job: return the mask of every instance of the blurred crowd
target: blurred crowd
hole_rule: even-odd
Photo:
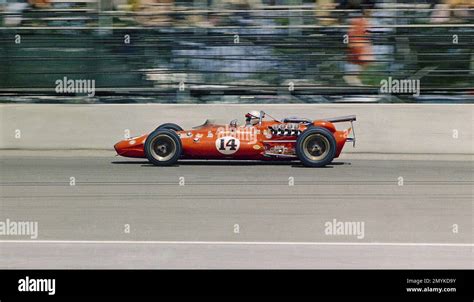
[[[138,28],[131,40],[145,42],[134,48],[127,47],[119,40],[102,35],[98,37],[83,31],[75,32],[91,41],[88,48],[76,49],[81,58],[61,67],[84,71],[84,77],[94,74],[99,84],[143,87],[150,84],[164,90],[173,88],[174,83],[196,83],[210,90],[218,86],[263,87],[283,87],[290,85],[326,87],[341,86],[355,88],[366,86],[376,87],[382,78],[392,76],[407,77],[419,72],[426,76],[425,86],[466,87],[471,83],[474,73],[474,58],[472,41],[461,40],[459,44],[450,41],[452,35],[472,37],[472,24],[474,20],[474,0],[310,0],[51,0],[0,0],[1,16],[5,28],[18,26],[67,28],[71,25],[89,28],[113,27],[115,33],[126,27]],[[28,62],[9,60],[10,69],[5,72],[5,79],[16,85],[28,85],[27,73],[32,70],[51,67],[51,79],[58,67],[51,64],[45,67],[33,55],[42,56],[37,44],[31,46],[36,52],[29,52],[23,47],[23,56],[32,57]],[[67,36],[72,31],[64,31],[55,43],[55,52],[46,49],[43,55],[65,59],[73,39]],[[0,45],[0,51],[11,54],[17,51],[10,45]],[[86,58],[98,55],[104,60],[95,64]],[[35,78],[34,82],[51,81],[46,72],[44,78]],[[51,31],[39,33],[32,31],[36,35],[52,35]],[[334,90],[328,89],[325,93],[330,94]]]
[[[435,23],[455,22],[472,18],[472,13],[469,9],[474,8],[474,0],[416,0],[412,1],[378,0],[261,0],[187,0],[183,1],[169,0],[0,0],[0,8],[7,13],[5,19],[6,25],[18,25],[24,12],[29,10],[80,9],[84,12],[88,9],[96,13],[105,11],[109,12],[135,13],[133,19],[143,26],[165,26],[182,25],[207,27],[222,25],[234,21],[246,24],[261,24],[266,22],[270,19],[278,18],[280,14],[270,13],[274,7],[287,8],[290,13],[292,9],[297,10],[293,15],[301,17],[301,8],[313,10],[314,23],[321,25],[332,25],[345,23],[349,13],[340,13],[350,10],[369,10],[377,8],[411,8],[430,9],[430,22]],[[10,14],[15,14],[14,21],[8,19]],[[262,14],[260,10],[267,10]]]

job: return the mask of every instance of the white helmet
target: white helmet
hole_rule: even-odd
[[[246,123],[249,124],[253,125],[257,124],[260,120],[260,119],[264,117],[264,114],[260,111],[252,110],[254,111],[251,111],[245,115],[246,119]]]

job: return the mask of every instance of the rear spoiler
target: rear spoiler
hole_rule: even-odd
[[[321,119],[323,120],[334,123],[341,122],[351,122],[356,121],[356,116],[354,115],[350,115],[348,116],[344,116],[332,118],[325,119]]]
[[[353,147],[355,147],[355,143],[356,139],[355,136],[355,132],[353,124],[354,121],[356,121],[356,116],[354,115],[350,115],[348,116],[344,116],[327,119],[323,119],[326,121],[334,123],[341,122],[350,122],[351,124],[352,137],[347,137],[347,140],[345,140],[353,143]]]

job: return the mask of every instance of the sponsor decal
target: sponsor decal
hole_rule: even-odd
[[[263,133],[267,139],[271,139],[272,137],[272,135],[270,131],[266,130],[265,129]]]

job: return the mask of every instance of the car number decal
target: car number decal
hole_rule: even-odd
[[[218,151],[223,154],[228,155],[232,154],[238,151],[240,147],[240,141],[238,138],[230,136],[224,136],[226,137],[221,137],[216,140],[215,144]]]

